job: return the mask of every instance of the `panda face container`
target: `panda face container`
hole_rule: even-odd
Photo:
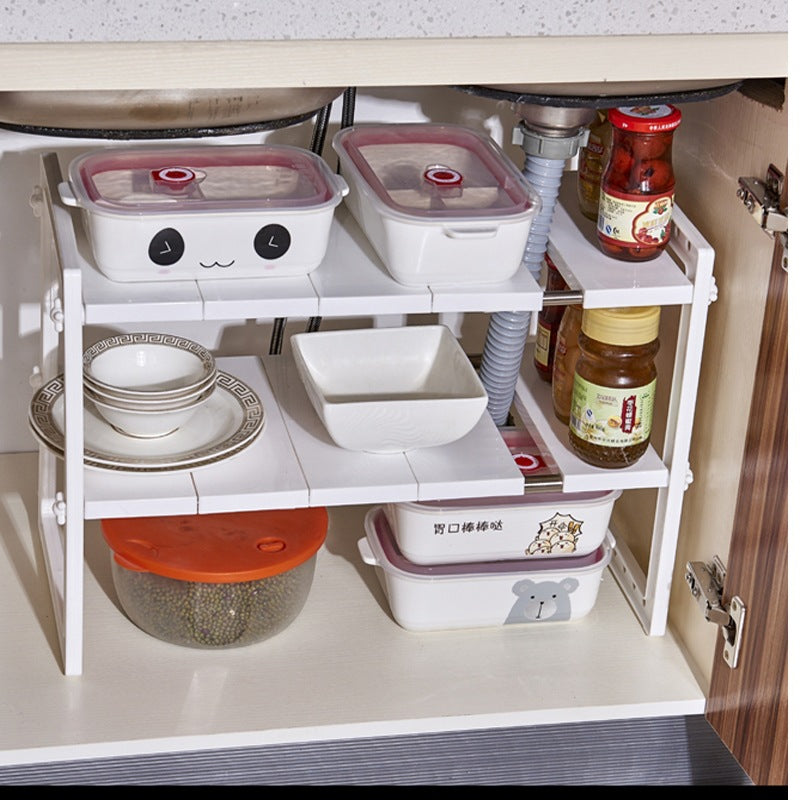
[[[69,164],[69,181],[58,186],[62,203],[81,208],[96,267],[109,279],[121,282],[163,281],[295,276],[308,274],[321,264],[326,252],[335,208],[349,191],[346,182],[313,152],[286,145],[199,145],[188,147],[155,147],[105,148],[80,155]]]
[[[420,631],[573,621],[585,617],[594,608],[605,568],[611,560],[615,542],[609,531],[601,546],[586,556],[537,560],[508,560],[430,565],[412,563],[399,552],[387,516],[382,508],[376,507],[368,512],[365,519],[365,535],[357,544],[363,561],[375,567],[395,621],[404,629]]]

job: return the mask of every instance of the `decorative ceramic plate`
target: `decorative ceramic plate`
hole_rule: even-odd
[[[214,463],[239,452],[255,440],[263,428],[265,420],[263,405],[255,392],[242,381],[227,373],[219,372],[216,390],[185,426],[174,432],[156,439],[139,439],[119,433],[100,416],[90,400],[84,402],[84,465],[104,469],[134,471],[154,471],[187,470]],[[64,390],[63,375],[59,375],[38,390],[31,401],[28,418],[30,427],[36,438],[59,456],[64,457]]]

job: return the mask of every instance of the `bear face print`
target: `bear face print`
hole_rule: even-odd
[[[571,616],[571,605],[570,594],[578,588],[580,582],[575,578],[570,577],[557,581],[534,581],[530,579],[523,579],[515,583],[511,590],[517,597],[506,619],[504,624],[528,623],[546,621],[568,620]]]

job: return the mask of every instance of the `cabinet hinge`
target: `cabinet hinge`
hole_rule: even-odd
[[[724,642],[723,657],[728,666],[733,669],[737,666],[741,643],[746,609],[740,598],[735,595],[727,606],[723,605],[722,599],[726,570],[718,556],[714,556],[711,565],[701,561],[691,561],[687,563],[685,578],[693,595],[703,609],[706,620],[720,627]]]
[[[753,177],[739,177],[738,182],[737,195],[750,213],[764,231],[781,242],[784,251],[783,260],[784,270],[788,264],[788,209],[780,206],[784,183],[784,176],[774,164],[770,164],[764,180]]]

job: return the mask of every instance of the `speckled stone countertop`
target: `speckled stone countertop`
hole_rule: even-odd
[[[559,2],[512,0],[345,0],[311,3],[304,0],[145,0],[7,0],[1,4],[0,43],[63,42],[269,41],[278,40],[362,39],[564,36],[599,36],[649,34],[724,33],[771,33],[788,31],[788,0],[761,0],[752,4],[735,0],[698,3],[694,0],[645,0],[635,3],[623,0],[563,0]]]

